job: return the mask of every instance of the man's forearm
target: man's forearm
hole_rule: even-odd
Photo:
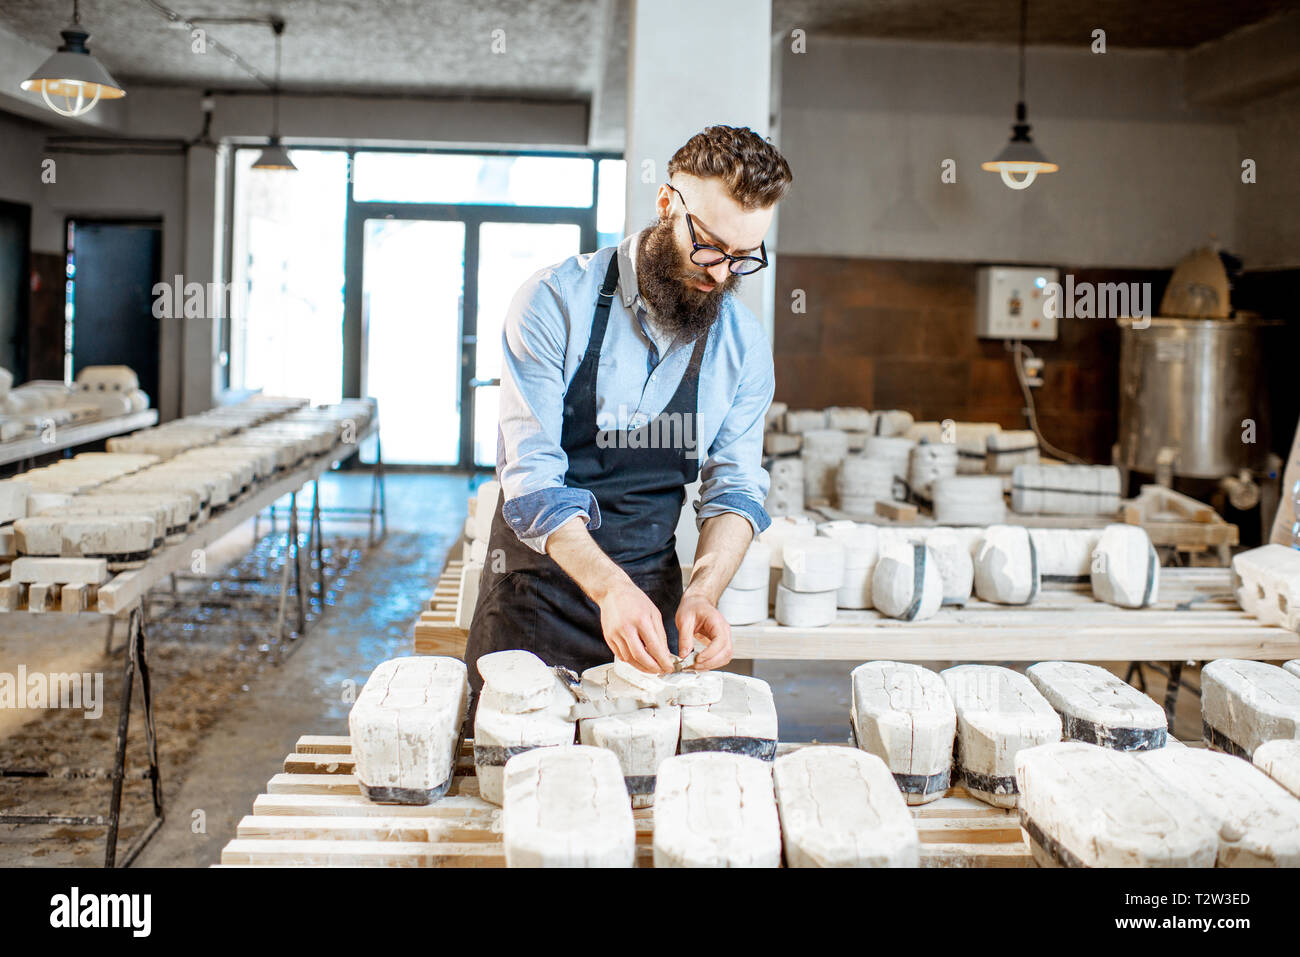
[[[547,553],[579,586],[588,597],[599,604],[613,586],[632,583],[628,575],[602,550],[589,533],[582,516],[576,516],[549,534],[545,545]]]
[[[702,523],[691,578],[686,590],[686,595],[697,595],[706,599],[710,604],[715,605],[739,566],[752,540],[754,530],[748,519],[734,512],[726,512],[707,519]]]

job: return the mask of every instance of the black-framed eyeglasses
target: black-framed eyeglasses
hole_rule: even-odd
[[[730,272],[739,275],[751,274],[769,265],[766,255],[765,242],[760,242],[760,256],[733,256],[716,246],[698,242],[693,225],[692,217],[686,206],[685,198],[676,187],[666,184],[682,199],[688,230],[693,248],[690,258],[691,262],[702,267],[711,267],[728,260]]]

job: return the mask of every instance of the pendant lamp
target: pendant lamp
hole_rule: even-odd
[[[272,28],[275,34],[275,74],[273,92],[273,120],[272,131],[268,144],[259,155],[251,168],[260,170],[296,171],[297,167],[293,163],[286,148],[282,145],[279,133],[279,103],[281,60],[281,38],[285,25],[283,20],[277,19],[272,22]]]
[[[24,91],[39,91],[48,108],[61,115],[71,117],[84,115],[94,108],[101,99],[117,99],[125,96],[125,91],[88,49],[89,33],[81,26],[79,18],[79,0],[74,0],[73,22],[62,31],[63,45],[20,85]],[[62,106],[54,100],[61,97]]]
[[[1025,58],[1028,0],[1021,0],[1020,28],[1018,101],[1010,140],[994,160],[982,163],[981,168],[986,171],[999,172],[1004,184],[1011,189],[1023,190],[1034,182],[1038,174],[1059,171],[1058,165],[1048,160],[1033,142],[1030,133],[1030,126],[1026,120],[1026,112],[1024,91],[1025,83]],[[1023,174],[1023,179],[1016,179],[1014,174]]]

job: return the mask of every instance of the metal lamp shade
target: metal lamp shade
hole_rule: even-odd
[[[20,85],[24,91],[39,91],[50,108],[63,115],[78,116],[90,111],[100,99],[115,99],[125,97],[125,91],[96,58],[90,54],[85,44],[89,35],[77,26],[62,31],[65,43]],[[54,103],[52,96],[62,97],[65,101],[62,108]]]
[[[1012,189],[1024,189],[1033,183],[1039,173],[1047,173],[1059,171],[1059,166],[1047,159],[1029,138],[1026,130],[1022,137],[1018,131],[993,161],[982,163],[981,168],[986,171],[999,172],[1005,185]],[[1025,178],[1017,180],[1013,174],[1023,174]]]
[[[276,137],[271,139],[253,164],[252,168],[262,170],[279,170],[296,171],[297,168],[292,161],[287,150]]]

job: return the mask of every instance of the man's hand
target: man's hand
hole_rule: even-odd
[[[690,654],[694,647],[694,639],[699,638],[707,645],[695,659],[694,669],[699,670],[708,670],[724,666],[731,661],[733,651],[730,626],[714,604],[704,596],[688,593],[682,598],[675,618],[679,634],[679,658]]]
[[[596,599],[601,613],[601,623],[604,639],[618,659],[628,662],[646,673],[661,674],[672,671],[673,664],[660,610],[640,588],[624,575],[624,581],[616,583]]]

